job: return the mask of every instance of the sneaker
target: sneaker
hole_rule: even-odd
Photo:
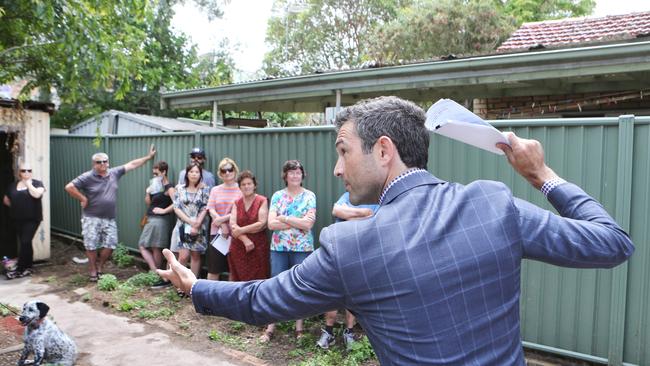
[[[160,289],[165,288],[171,286],[171,282],[170,281],[166,281],[161,279],[161,280],[157,282],[150,287],[152,289]]]
[[[9,279],[15,279],[33,275],[32,274],[32,270],[28,268],[21,271],[18,270],[10,271],[6,273],[6,277]]]
[[[330,346],[334,344],[335,340],[334,336],[328,332],[324,329],[322,329],[322,332],[320,338],[317,342],[317,346],[321,348],[322,349],[328,349],[329,347]]]
[[[348,351],[352,348],[352,344],[355,343],[354,335],[355,334],[347,329],[345,329],[343,333],[343,338],[346,348]]]

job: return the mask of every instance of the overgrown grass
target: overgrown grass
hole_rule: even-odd
[[[175,310],[171,308],[167,307],[163,307],[156,310],[149,310],[145,309],[141,310],[137,315],[138,318],[145,319],[153,319],[160,318],[167,319],[171,317],[175,314]]]
[[[130,254],[127,247],[120,243],[117,247],[112,254],[112,261],[120,268],[124,268],[133,265],[134,261],[134,256]]]
[[[144,273],[139,273],[129,278],[126,282],[131,285],[137,287],[149,287],[160,281],[160,277],[156,273],[152,272],[142,272]]]
[[[217,330],[212,330],[209,334],[209,339],[227,346],[233,348],[244,351],[245,345],[240,337],[221,332]]]
[[[135,309],[141,309],[147,306],[148,302],[145,300],[130,300],[126,299],[119,303],[117,309],[122,312],[129,312]]]
[[[82,287],[86,285],[89,281],[88,282],[88,277],[85,275],[79,274],[77,273],[72,276],[68,281],[69,284],[76,287]]]
[[[119,285],[120,284],[115,275],[111,274],[103,274],[99,279],[97,283],[97,289],[101,291],[114,291]]]

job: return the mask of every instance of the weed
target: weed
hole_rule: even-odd
[[[118,304],[118,311],[124,312],[128,312],[135,309],[141,309],[145,307],[149,303],[145,300],[137,300],[133,301],[129,300],[124,300]]]
[[[112,252],[112,261],[120,268],[124,268],[129,266],[134,263],[134,257],[129,254],[129,249],[122,244],[118,244],[116,249]]]
[[[126,282],[125,282],[118,285],[116,291],[116,296],[121,299],[125,299],[130,297],[137,292],[138,289],[135,287]]]
[[[235,322],[230,322],[230,325],[229,323],[230,329],[234,332],[240,332],[245,328],[245,324],[241,322],[233,321]]]
[[[190,323],[188,322],[181,322],[183,323],[179,323],[179,325],[178,325],[181,330],[188,330],[190,327]]]
[[[139,318],[144,319],[149,319],[162,318],[167,319],[174,315],[176,311],[170,308],[164,307],[157,310],[140,310],[140,311],[137,315]]]
[[[157,306],[158,306],[162,305],[165,301],[162,297],[158,296],[156,296],[151,300],[151,304]]]
[[[133,286],[138,287],[149,287],[160,281],[160,277],[156,273],[152,272],[142,272],[144,273],[139,273],[129,278],[126,282]]]
[[[298,348],[297,348],[288,352],[288,356],[292,358],[303,358],[306,354],[307,353],[305,350]]]
[[[239,337],[220,332],[217,330],[212,330],[209,334],[209,339],[213,341],[217,342],[236,349],[243,350],[244,348],[243,343]]]
[[[92,298],[92,297],[91,293],[87,293],[85,294],[81,297],[81,301],[83,302],[87,302],[91,300]]]
[[[172,302],[178,302],[182,299],[181,298],[178,294],[175,289],[169,289],[164,293],[164,297],[167,301]]]
[[[46,282],[50,284],[55,284],[57,281],[57,277],[53,275],[49,276],[45,279],[45,283]]]
[[[361,363],[377,357],[367,337],[365,334],[362,338],[351,344],[351,348],[348,352],[347,358],[352,360],[358,363]]]
[[[101,291],[112,291],[116,289],[119,285],[119,282],[115,276],[111,274],[103,274],[99,279],[97,283],[97,288]]]
[[[69,284],[76,287],[81,287],[85,286],[88,282],[88,280],[87,276],[80,274],[74,274],[68,281]]]
[[[12,315],[12,310],[15,311],[10,305],[4,303],[0,303],[0,314],[2,317],[6,317],[7,316]]]

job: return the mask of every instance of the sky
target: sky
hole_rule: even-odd
[[[253,77],[254,72],[261,68],[264,54],[267,50],[265,39],[267,21],[271,14],[273,0],[231,0],[229,4],[224,7],[224,17],[210,22],[189,0],[183,5],[177,5],[175,9],[176,13],[172,23],[175,30],[185,33],[198,47],[199,54],[206,53],[216,48],[220,40],[226,37],[233,43],[238,45],[238,50],[234,51],[232,56],[238,69],[243,72],[235,76],[236,82]],[[650,0],[598,0],[593,16],[600,16],[613,15],[650,10]]]

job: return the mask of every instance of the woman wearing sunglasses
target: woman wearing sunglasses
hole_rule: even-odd
[[[6,277],[11,279],[32,275],[33,254],[32,240],[42,220],[42,205],[41,200],[44,193],[45,189],[41,181],[32,179],[32,168],[26,163],[22,163],[19,168],[18,174],[16,182],[11,184],[3,198],[3,203],[10,208],[10,215],[14,222],[20,241],[19,257],[16,270],[7,272]]]
[[[230,237],[230,215],[234,202],[243,197],[236,179],[240,170],[237,165],[232,159],[226,157],[220,161],[217,175],[224,182],[212,188],[210,194],[208,204],[208,208],[212,221],[210,231],[210,239],[214,238],[219,231],[224,238]],[[229,272],[227,257],[212,246],[212,245],[208,245],[207,255],[208,280],[218,280],[220,273]]]

